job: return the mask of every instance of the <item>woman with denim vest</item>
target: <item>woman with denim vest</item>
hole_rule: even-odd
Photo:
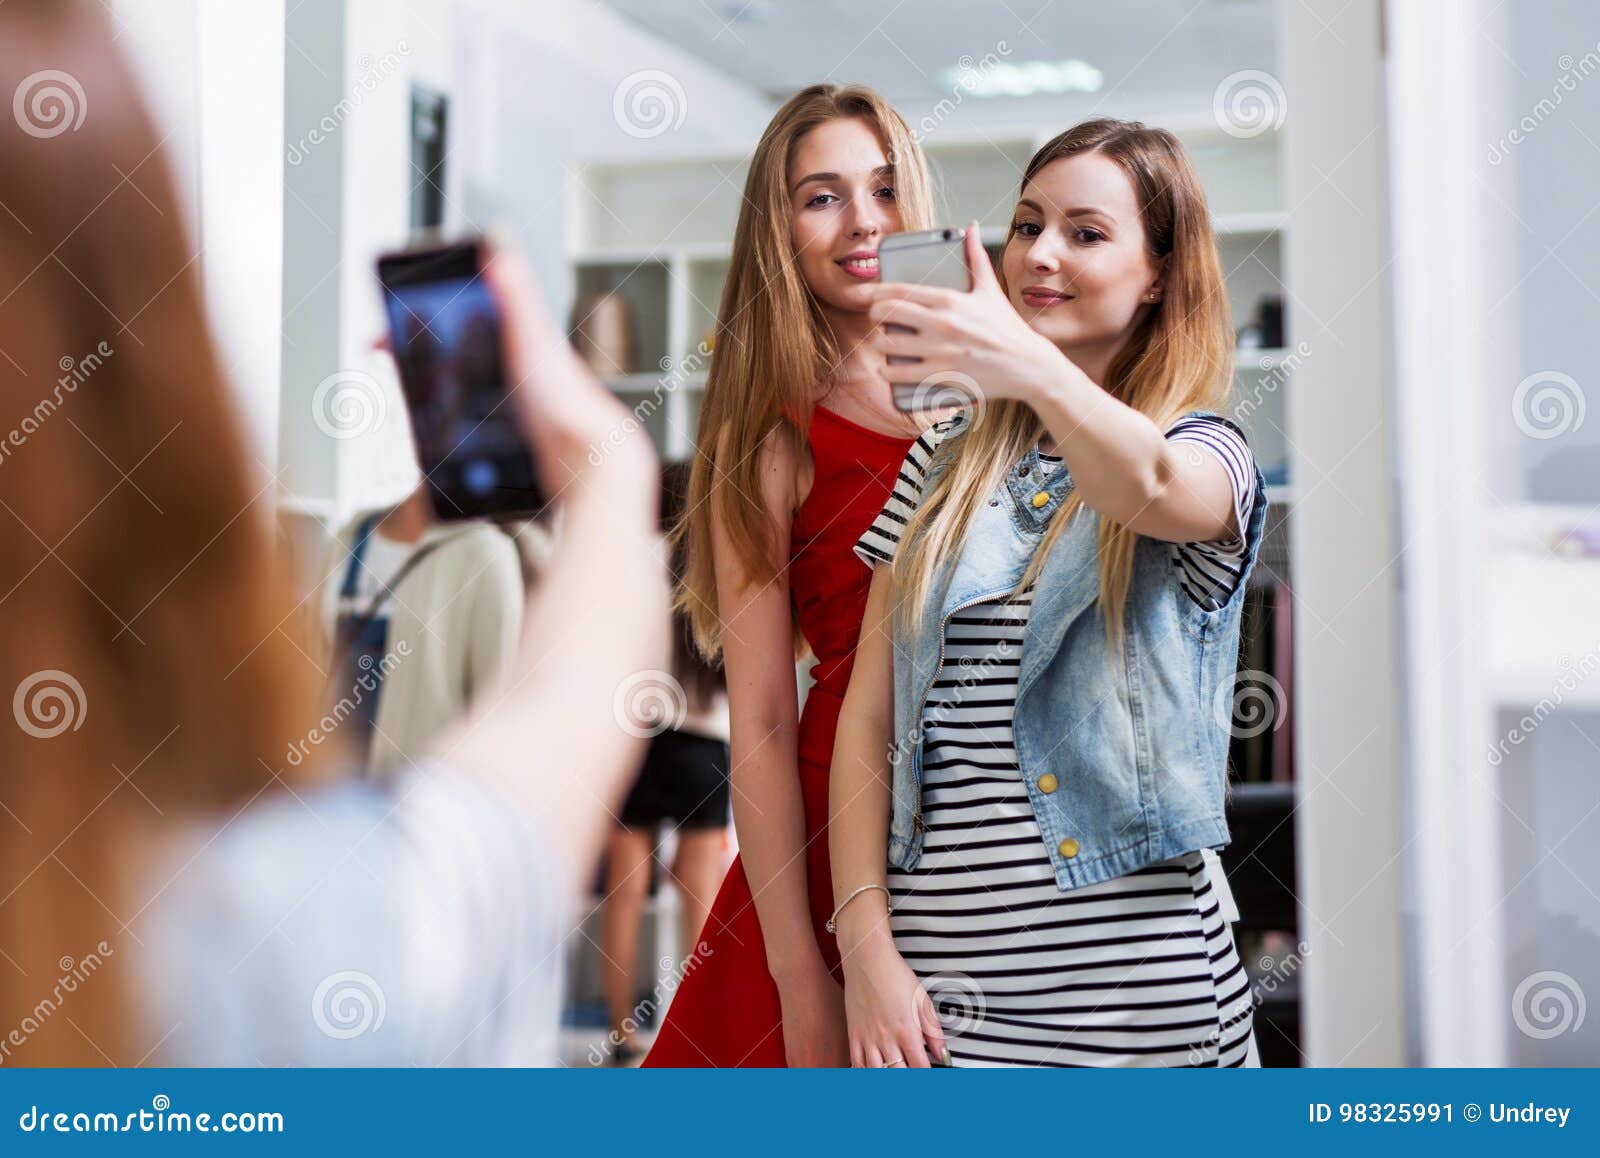
[[[996,278],[972,226],[966,234],[973,293],[905,285],[877,286],[871,311],[883,353],[916,360],[907,376],[960,385],[978,400],[913,445],[889,502],[856,547],[874,577],[831,767],[830,845],[852,1065],[903,1065],[1240,1066],[1256,1061],[1250,988],[1202,852],[1226,845],[1226,761],[1244,585],[1261,543],[1266,489],[1241,431],[1216,413],[1232,384],[1232,328],[1223,277],[1201,184],[1173,135],[1130,122],[1097,119],[1060,134],[1030,161]]]

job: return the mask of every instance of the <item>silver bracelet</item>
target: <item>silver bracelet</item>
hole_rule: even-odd
[[[888,899],[888,911],[892,913],[892,895],[886,885],[873,883],[861,886],[852,891],[835,909],[824,925],[828,933],[837,933],[837,919],[840,913],[855,898],[865,892],[873,890],[882,890]]]

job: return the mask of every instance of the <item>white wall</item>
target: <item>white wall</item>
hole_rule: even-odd
[[[229,3],[224,0],[113,0],[109,10],[167,139],[164,159],[175,172],[181,197],[185,200],[208,313],[265,475],[275,469],[280,378],[278,332],[281,303],[284,0]]]
[[[1302,5],[1286,4],[1280,11],[1283,81],[1287,96],[1284,180],[1291,213],[1284,255],[1296,335],[1316,352],[1297,365],[1286,403],[1296,483],[1293,535],[1298,875],[1302,938],[1308,943],[1303,1002],[1305,1065],[1316,1066],[1403,1065],[1406,1045],[1401,899],[1403,869],[1400,804],[1397,616],[1397,533],[1391,456],[1393,410],[1388,322],[1385,156],[1380,0],[1351,0],[1328,24]]]
[[[754,146],[774,106],[766,96],[656,38],[591,0],[532,5],[506,0],[470,0],[462,5],[454,157],[462,167],[464,213],[471,222],[504,224],[520,236],[558,315],[565,318],[572,300],[566,256],[566,190],[568,167],[576,161],[620,157],[635,159],[698,152],[747,151]],[[617,89],[626,80],[648,70],[669,76],[682,99],[667,84],[673,126],[649,137],[629,134],[613,113]]]

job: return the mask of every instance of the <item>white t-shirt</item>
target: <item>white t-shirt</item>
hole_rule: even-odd
[[[159,1043],[151,1064],[216,1066],[555,1065],[562,976],[562,943],[573,922],[573,879],[546,854],[540,833],[511,802],[438,764],[402,773],[388,786],[350,780],[306,793],[273,792],[243,807],[237,816],[194,826],[155,874],[152,900],[140,922],[146,1029]]]
[[[340,597],[361,521],[358,517],[334,542],[325,571],[320,610],[326,639],[331,645],[341,605],[364,613],[413,553],[437,543],[428,555],[404,575],[381,609],[388,621],[381,692],[366,757],[369,770],[382,778],[421,759],[440,733],[463,715],[474,697],[503,677],[517,651],[526,599],[518,550],[507,533],[485,522],[438,525],[414,543],[394,541],[373,532],[356,567],[356,593],[349,599]]]

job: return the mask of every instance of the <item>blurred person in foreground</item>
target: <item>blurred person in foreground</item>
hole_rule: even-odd
[[[521,650],[506,680],[438,743],[434,756],[384,788],[342,777],[338,733],[291,765],[284,754],[316,724],[320,677],[282,630],[295,606],[269,520],[270,489],[257,470],[205,324],[196,264],[161,148],[103,10],[89,2],[13,0],[0,7],[0,88],[15,93],[48,69],[76,78],[88,112],[70,133],[24,132],[22,115],[0,133],[0,341],[5,423],[16,423],[0,462],[0,516],[12,527],[0,563],[1,690],[12,696],[13,717],[0,732],[0,1065],[553,1063],[562,938],[643,744],[612,715],[613,692],[634,672],[659,668],[667,657],[668,598],[656,518],[656,460],[641,439],[590,465],[587,448],[627,417],[551,327],[524,264],[501,255],[489,271],[504,310],[513,399],[549,490],[563,507],[562,541],[527,609]],[[67,360],[105,349],[89,375],[63,376]],[[19,94],[26,116],[48,116],[47,104]]]

